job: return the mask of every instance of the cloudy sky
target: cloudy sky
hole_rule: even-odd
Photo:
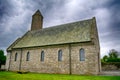
[[[101,56],[102,56],[108,53],[110,49],[115,49],[120,52],[120,9],[120,0],[0,0],[0,49],[6,50],[7,47],[19,37],[21,37],[26,31],[30,30],[31,25],[32,13],[33,15],[35,11],[39,9],[44,17],[44,21],[43,28],[61,24],[73,22],[91,18],[95,16],[97,21],[97,25],[98,29],[100,42],[101,52]]]

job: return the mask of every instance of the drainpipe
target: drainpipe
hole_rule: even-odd
[[[69,68],[70,74],[69,72],[70,76],[72,74],[71,69],[71,44],[69,44]]]
[[[22,57],[22,47],[21,49],[20,59],[19,70],[20,71],[21,71],[21,67]]]

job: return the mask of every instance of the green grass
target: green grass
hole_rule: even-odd
[[[69,75],[55,74],[42,74],[34,73],[20,74],[13,72],[0,72],[0,80],[120,80],[120,76],[87,76],[73,75]]]

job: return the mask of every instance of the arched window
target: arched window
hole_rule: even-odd
[[[44,61],[44,51],[42,51],[41,54],[41,61]]]
[[[85,61],[85,52],[83,48],[81,48],[79,52],[80,61]]]
[[[62,61],[62,50],[59,50],[58,53],[58,61]]]
[[[15,57],[15,61],[17,61],[17,58],[18,54],[16,52]]]
[[[26,60],[27,61],[29,61],[30,57],[30,53],[28,52],[27,51]]]

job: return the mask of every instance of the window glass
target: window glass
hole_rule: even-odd
[[[30,53],[28,52],[27,51],[26,61],[29,61],[30,57]]]
[[[58,61],[62,61],[62,50],[59,50],[58,53]]]
[[[79,57],[80,55],[80,61],[85,61],[85,52],[83,48],[81,48],[80,51],[79,55],[80,53]]]
[[[17,58],[18,54],[16,52],[15,57],[15,61],[17,61]]]
[[[42,51],[41,54],[41,61],[44,61],[44,51]]]

